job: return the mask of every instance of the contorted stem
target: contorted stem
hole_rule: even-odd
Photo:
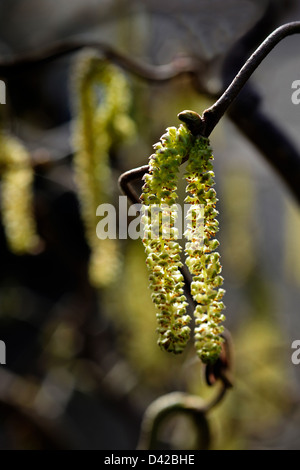
[[[205,110],[198,123],[198,127],[195,130],[190,128],[192,133],[201,135],[208,138],[233,101],[236,99],[242,89],[253,73],[262,61],[281,40],[291,35],[300,33],[300,21],[296,21],[281,26],[268,36],[263,42],[249,58],[231,83],[218,100],[209,108]],[[299,201],[300,197],[299,192],[291,180],[291,175],[286,175],[285,180]],[[298,174],[298,159],[294,152],[289,152],[290,157],[288,161],[293,162]],[[126,172],[126,181],[123,186],[122,176],[119,181],[123,191],[126,186],[129,189],[128,181],[135,178],[130,178],[130,172]],[[286,145],[286,140],[283,135],[279,143]],[[278,166],[277,161],[274,166],[282,172],[282,165]],[[148,172],[145,165],[143,168],[144,173]],[[133,172],[136,170],[130,170]]]
[[[197,450],[209,450],[211,441],[211,433],[209,424],[206,414],[224,398],[227,390],[227,385],[223,382],[220,386],[216,396],[210,402],[206,402],[201,398],[197,396],[182,392],[173,392],[160,397],[150,404],[146,411],[142,422],[140,438],[138,445],[138,450],[155,450],[159,449],[159,432],[169,417],[176,415],[182,415],[189,416],[194,422],[197,434]]]

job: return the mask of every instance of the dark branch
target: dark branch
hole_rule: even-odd
[[[132,203],[141,203],[140,197],[132,187],[131,185],[134,181],[141,180],[145,174],[149,171],[149,165],[145,165],[128,171],[120,175],[118,182],[120,188],[125,195],[130,199]]]
[[[202,117],[205,122],[205,127],[204,136],[209,137],[209,136],[230,105],[240,92],[253,73],[264,59],[281,40],[291,35],[300,33],[300,21],[288,23],[278,28],[272,33],[269,35],[249,58],[231,83],[214,105],[209,108],[204,112]]]
[[[253,117],[259,120],[260,125],[258,126],[254,123],[250,127],[249,119],[245,118],[248,125],[244,125],[237,106],[231,113],[231,117],[254,143],[257,141],[257,146],[263,153],[273,166],[281,175],[298,200],[300,200],[299,178],[300,170],[300,165],[299,154],[288,140],[268,119],[257,112]],[[281,40],[291,35],[300,33],[300,21],[286,24],[278,28],[266,38],[263,42],[249,58],[231,83],[214,105],[204,111],[201,122],[201,127],[202,135],[208,137],[233,101],[235,100],[255,70],[264,59]],[[124,185],[122,188],[129,197],[134,197],[136,203],[136,195],[132,194],[128,183],[131,178],[135,179],[139,177],[139,169],[128,172],[120,177],[120,184],[122,187],[122,179],[125,175]],[[266,141],[264,135],[264,131],[273,138],[276,136],[276,151],[275,154]],[[185,122],[186,112],[179,114],[179,118]],[[148,171],[148,166],[143,166],[143,174]]]
[[[292,193],[300,204],[300,156],[299,151],[296,147],[278,126],[260,109],[259,102],[255,103],[255,99],[252,87],[247,84],[247,94],[240,97],[230,108],[228,112],[229,117],[243,134],[249,139],[264,156],[267,161],[285,183],[287,187]]]

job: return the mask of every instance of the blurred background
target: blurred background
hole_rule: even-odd
[[[143,415],[153,400],[169,392],[182,391],[210,399],[214,392],[205,383],[202,367],[191,344],[181,357],[171,357],[157,347],[155,311],[150,298],[144,251],[140,240],[120,240],[118,248],[122,267],[116,280],[105,288],[97,289],[90,283],[87,275],[90,251],[83,226],[73,164],[72,131],[74,112],[71,82],[78,53],[73,52],[44,63],[38,62],[21,67],[1,68],[1,64],[53,47],[60,41],[72,40],[103,43],[129,58],[151,65],[163,65],[181,56],[188,56],[198,60],[198,80],[187,75],[163,83],[144,80],[129,71],[123,70],[132,90],[131,118],[136,125],[136,135],[111,153],[113,197],[117,208],[120,191],[117,183],[120,173],[147,163],[153,145],[169,126],[178,125],[177,113],[186,108],[201,113],[216,99],[250,54],[269,33],[279,25],[300,19],[300,0],[168,0],[161,2],[154,0],[80,0],[53,2],[49,0],[0,0],[0,78],[6,82],[6,103],[0,110],[4,126],[29,150],[34,170],[34,216],[42,243],[37,253],[17,255],[10,250],[2,221],[0,233],[0,339],[6,344],[6,365],[0,365],[0,449],[135,449],[138,443]],[[220,228],[219,237],[225,283],[226,325],[233,339],[234,386],[207,418],[212,431],[211,449],[300,449],[300,367],[291,363],[292,342],[300,338],[300,227],[299,202],[259,148],[254,135],[250,140],[238,125],[249,116],[249,102],[259,102],[260,110],[296,149],[300,149],[299,121],[300,107],[292,103],[292,83],[299,78],[299,36],[295,35],[281,42],[255,72],[232,114],[224,116],[210,137],[214,152]],[[163,438],[165,448],[195,449],[195,431],[189,423],[179,420],[168,425]],[[268,149],[271,154],[275,143],[269,138]],[[183,182],[179,194],[185,195]]]

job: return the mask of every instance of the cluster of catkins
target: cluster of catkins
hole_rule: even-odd
[[[146,261],[148,267],[152,299],[157,308],[158,332],[158,344],[167,351],[181,354],[189,339],[191,318],[186,313],[187,302],[183,291],[184,281],[180,269],[182,265],[177,231],[174,225],[177,213],[176,194],[179,167],[184,159],[188,159],[185,177],[188,183],[186,189],[189,194],[184,201],[190,205],[187,215],[187,228],[185,235],[187,240],[185,248],[187,266],[192,276],[191,293],[196,303],[194,314],[195,318],[195,345],[198,356],[206,364],[215,363],[221,352],[223,326],[221,324],[225,318],[221,311],[225,308],[222,299],[225,291],[219,287],[222,285],[220,255],[215,251],[219,243],[214,237],[218,229],[216,204],[217,200],[214,186],[213,158],[208,138],[193,135],[184,123],[178,127],[167,128],[167,133],[162,136],[160,142],[154,145],[155,153],[149,157],[149,173],[144,176],[145,182],[142,193],[144,234],[143,242],[147,256]]]
[[[111,185],[111,174],[109,160],[110,149],[122,140],[132,135],[134,130],[132,121],[128,116],[130,101],[130,93],[128,84],[122,72],[115,66],[100,58],[92,51],[79,56],[74,69],[75,123],[74,121],[73,143],[75,148],[74,165],[83,221],[88,243],[91,249],[91,253],[89,265],[89,277],[92,284],[96,287],[103,287],[111,283],[115,278],[119,270],[120,256],[116,240],[108,238],[101,240],[97,237],[95,228],[97,224],[96,212],[99,205],[112,202]]]

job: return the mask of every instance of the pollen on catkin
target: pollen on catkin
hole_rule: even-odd
[[[116,146],[120,141],[133,135],[134,131],[133,121],[128,116],[130,101],[130,93],[128,84],[124,76],[118,68],[104,60],[100,60],[92,51],[81,55],[76,64],[74,74],[74,92],[76,100],[76,114],[73,132],[73,141],[75,149],[74,162],[75,174],[78,190],[82,217],[85,228],[87,240],[91,250],[89,265],[89,275],[91,283],[96,287],[104,287],[116,279],[120,266],[120,255],[116,240],[108,238],[101,240],[97,237],[96,230],[97,221],[96,216],[97,207],[103,203],[108,203],[112,201],[112,177],[109,162],[109,153],[112,145]]]
[[[187,154],[192,144],[192,138],[185,126],[181,125],[178,129],[174,127],[169,127],[158,143],[154,145],[155,153],[150,156],[149,163],[149,171],[144,178],[145,182],[142,193],[143,211],[142,221],[144,225],[144,235],[143,242],[147,256],[146,261],[149,273],[149,281],[152,292],[151,296],[157,310],[158,334],[158,344],[164,350],[177,354],[182,352],[188,342],[190,334],[189,324],[191,319],[186,313],[187,302],[183,292],[184,281],[180,269],[182,265],[180,258],[181,248],[177,240],[178,238],[175,223],[177,215],[176,195],[178,174],[181,161]]]
[[[193,277],[191,285],[191,293],[197,304],[194,312],[195,320],[195,345],[198,356],[205,364],[213,364],[218,358],[221,351],[223,326],[220,324],[226,319],[222,313],[225,307],[222,301],[225,291],[220,287],[223,283],[223,279],[220,274],[222,270],[219,253],[215,251],[219,245],[218,239],[214,238],[218,230],[218,222],[216,218],[218,212],[215,207],[217,201],[216,192],[213,188],[214,184],[213,160],[212,151],[208,139],[198,136],[195,140],[190,152],[185,176],[188,184],[186,190],[189,194],[184,201],[191,205],[187,214],[187,228],[185,235],[187,240],[185,248],[186,257],[186,264]],[[202,222],[198,219],[202,216]]]
[[[16,254],[32,253],[36,248],[39,242],[33,211],[33,185],[34,175],[28,151],[17,138],[7,134],[2,129],[0,132],[0,157],[1,179],[1,206],[3,223],[8,245],[12,252]]]

